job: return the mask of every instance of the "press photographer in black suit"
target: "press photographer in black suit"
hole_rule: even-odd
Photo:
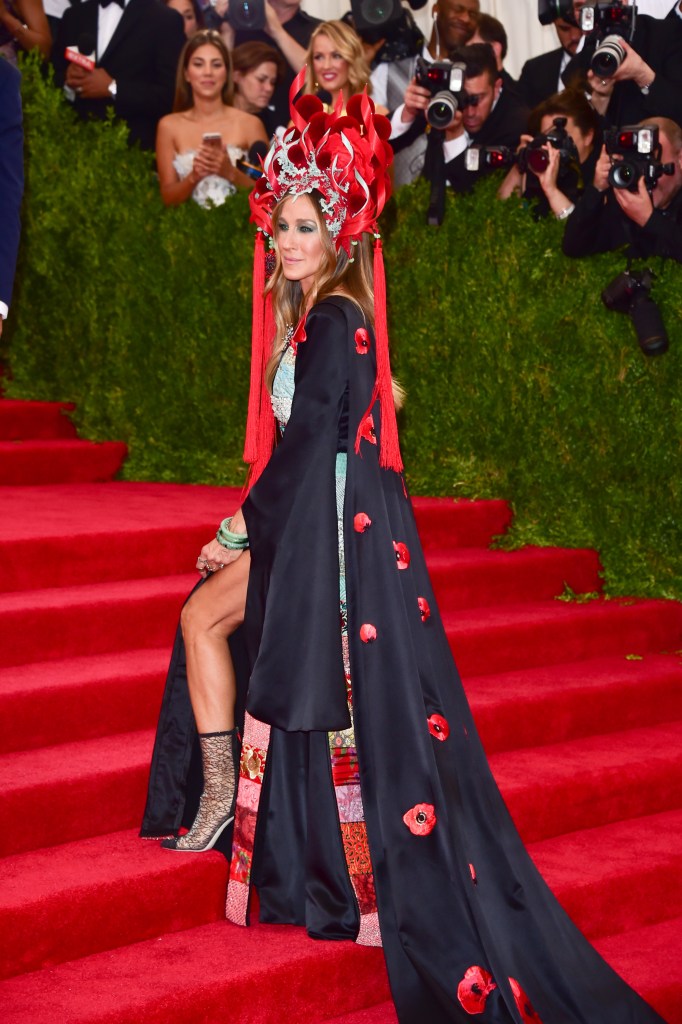
[[[424,176],[432,180],[434,176],[443,173],[448,183],[458,192],[468,192],[488,169],[482,166],[478,171],[468,171],[465,162],[466,149],[472,144],[506,146],[516,149],[526,126],[529,111],[517,95],[509,89],[503,89],[494,52],[488,44],[472,44],[449,51],[450,60],[465,64],[463,92],[460,109],[444,131],[429,130],[424,113],[432,97],[430,91],[412,81],[405,92],[405,103],[393,114],[391,144],[397,150],[427,132],[428,140]]]
[[[560,18],[553,23],[560,44],[558,48],[528,60],[523,66],[518,85],[520,93],[531,110],[548,98],[564,88],[563,72],[570,66],[572,60],[582,48],[585,37],[578,25]],[[581,5],[574,5],[574,10],[577,14]]]
[[[651,116],[663,116],[682,123],[682,19],[673,11],[664,20],[637,13],[634,35],[631,43],[624,39],[619,40],[627,55],[613,76],[601,79],[588,68],[596,45],[591,39],[569,65],[564,75],[565,79],[581,71],[586,77],[592,103],[607,125],[618,126],[636,123]]]
[[[109,108],[113,107],[116,115],[129,125],[131,143],[138,142],[146,149],[154,149],[157,121],[172,110],[178,60],[185,41],[183,21],[178,13],[157,0],[87,0],[68,9],[62,18],[53,51],[57,83],[66,85],[75,93],[74,107],[81,116],[105,117]],[[81,52],[89,48],[96,53],[96,67],[91,71],[66,60],[64,54],[66,47],[78,47]]]
[[[562,249],[567,256],[578,257],[614,250],[627,245],[632,257],[666,256],[682,262],[682,130],[678,124],[666,118],[654,117],[646,120],[645,125],[658,125],[661,149],[660,162],[674,164],[674,174],[661,176],[649,194],[643,178],[639,179],[637,192],[611,187],[608,180],[612,161],[604,148],[596,166],[593,184],[587,188],[567,220]]]

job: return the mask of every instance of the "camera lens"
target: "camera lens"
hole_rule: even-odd
[[[614,163],[609,173],[608,179],[609,183],[613,188],[622,189],[630,189],[639,180],[639,172],[637,167],[630,161],[624,160]]]
[[[543,148],[537,148],[533,149],[529,148],[527,155],[527,166],[536,174],[541,174],[546,170],[549,164],[549,153]]]
[[[393,4],[384,0],[365,0],[360,5],[360,13],[367,23],[373,25],[382,25],[387,22],[393,11]]]
[[[449,125],[453,118],[458,108],[458,104],[454,95],[448,91],[442,91],[433,96],[428,106],[426,113],[426,118],[428,123],[435,128],[443,129]]]
[[[669,342],[665,326],[663,322],[659,308],[652,298],[648,294],[638,293],[635,298],[630,309],[630,316],[635,329],[639,345],[644,355],[653,356],[664,354],[668,350]]]
[[[595,75],[603,79],[612,77],[620,67],[626,56],[626,52],[623,47],[618,36],[607,36],[594,53],[590,66]]]

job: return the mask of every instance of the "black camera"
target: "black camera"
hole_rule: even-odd
[[[621,39],[632,40],[635,30],[637,10],[636,5],[628,0],[616,0],[610,3],[598,3],[594,6],[581,8],[580,17],[580,26],[583,31],[590,34],[598,44],[591,58],[590,67],[594,74],[603,79],[611,78],[621,66],[627,55],[626,51],[622,44]]]
[[[638,191],[639,182],[643,177],[648,190],[652,191],[661,176],[674,174],[675,168],[673,163],[662,164],[660,160],[661,150],[658,125],[628,126],[604,131],[604,143],[609,156],[622,156],[620,160],[613,161],[608,180],[613,188],[626,189],[634,193]]]
[[[266,22],[264,0],[229,0],[228,10],[225,19],[236,31],[245,30],[261,30],[265,28]]]
[[[452,120],[462,103],[462,97],[465,68],[464,63],[446,60],[427,62],[421,57],[417,57],[415,72],[416,84],[429,90],[432,96],[425,113],[428,124],[435,128],[444,129]]]
[[[558,19],[562,19],[570,22],[575,23],[573,11],[573,0],[538,0],[538,19],[542,25],[549,25]]]
[[[543,173],[549,165],[549,155],[545,147],[549,145],[559,151],[559,178],[571,164],[579,164],[579,159],[577,149],[573,140],[566,130],[567,117],[554,117],[552,127],[548,132],[536,135],[530,143],[520,149],[517,155],[517,162],[520,172],[527,173],[530,169],[537,175]]]
[[[602,300],[608,309],[628,315],[632,321],[641,350],[646,356],[654,356],[663,354],[668,350],[669,342],[660,311],[650,294],[654,276],[651,270],[647,269],[640,272],[626,271],[618,275],[602,292]]]

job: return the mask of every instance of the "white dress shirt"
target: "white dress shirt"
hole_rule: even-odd
[[[97,62],[99,62],[106,50],[123,15],[124,11],[117,3],[112,2],[106,8],[100,7],[98,13],[97,48]],[[130,0],[125,0],[126,7]]]

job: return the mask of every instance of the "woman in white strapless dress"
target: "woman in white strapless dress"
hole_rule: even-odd
[[[161,119],[157,130],[156,153],[161,196],[166,205],[177,205],[191,198],[204,207],[219,206],[239,188],[251,189],[254,181],[238,168],[237,161],[246,156],[255,142],[269,143],[261,119],[232,106],[233,90],[230,55],[219,33],[212,30],[202,30],[191,37],[183,49],[178,66],[174,112]]]

